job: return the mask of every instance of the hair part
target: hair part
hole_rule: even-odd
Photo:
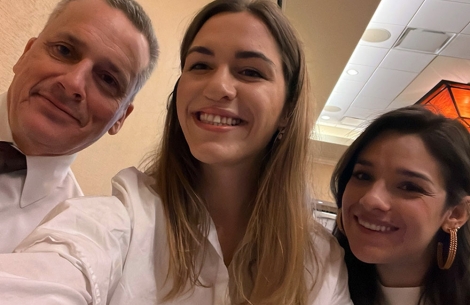
[[[134,0],[100,0],[106,2],[109,6],[117,9],[123,12],[131,23],[135,26],[138,31],[142,33],[145,37],[149,46],[149,62],[146,68],[137,75],[137,82],[129,97],[129,103],[131,103],[138,92],[150,77],[156,65],[159,53],[159,46],[150,17],[146,13],[141,5]],[[48,26],[50,22],[59,16],[66,8],[68,4],[74,1],[81,1],[79,0],[60,0],[57,4],[48,19],[44,28]]]
[[[387,132],[394,132],[405,135],[415,135],[421,139],[430,155],[436,159],[445,182],[446,198],[445,207],[449,208],[460,204],[464,197],[470,195],[470,136],[468,130],[459,122],[434,113],[422,106],[412,105],[386,113],[374,120],[346,151],[338,163],[333,173],[330,183],[330,188],[336,201],[337,206],[341,209],[343,195],[347,184],[351,176],[359,154],[376,139]],[[424,291],[421,298],[430,304],[439,305],[449,304],[462,305],[467,304],[470,297],[470,235],[470,225],[468,221],[458,232],[458,245],[457,254],[452,267],[448,270],[440,270],[435,259],[424,278]],[[355,257],[350,248],[346,236],[336,229],[334,233],[345,250],[345,260],[348,268],[350,293],[355,305],[375,304],[381,297],[378,284],[378,275],[374,264],[369,264],[362,262]],[[438,240],[447,235],[441,229],[435,234]]]
[[[195,17],[189,26],[182,41],[180,53],[181,69],[183,69],[188,51],[195,37],[207,20],[221,13],[249,12],[261,20],[267,27],[276,42],[281,57],[286,85],[286,96],[283,114],[287,121],[282,141],[275,141],[276,133],[272,138],[259,169],[257,192],[250,207],[252,211],[245,235],[230,265],[230,292],[233,303],[266,304],[304,304],[310,287],[307,283],[313,284],[318,276],[312,238],[312,212],[306,202],[310,183],[311,142],[309,138],[313,125],[313,105],[309,100],[309,86],[304,53],[300,42],[294,30],[277,5],[269,0],[216,0],[205,6]],[[172,277],[173,287],[166,299],[171,299],[183,292],[188,282],[193,286],[205,285],[197,280],[201,269],[197,259],[205,256],[206,238],[209,227],[209,218],[204,202],[196,188],[200,174],[200,162],[192,156],[177,117],[176,106],[178,81],[168,101],[168,110],[161,145],[146,172],[157,180],[157,191],[161,198],[167,214],[170,249],[170,264],[168,277]],[[310,262],[314,269],[306,271],[306,267]],[[310,279],[306,278],[309,271]]]

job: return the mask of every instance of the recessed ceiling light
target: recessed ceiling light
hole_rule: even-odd
[[[320,117],[322,118],[321,119],[325,120],[329,120],[330,118],[330,116],[324,115]]]
[[[353,69],[349,69],[348,71],[347,69],[347,74],[353,76],[358,74],[359,72],[357,70]]]
[[[365,30],[364,34],[362,35],[361,40],[368,42],[375,43],[383,42],[387,40],[391,37],[391,33],[388,30],[380,28],[370,28]]]
[[[341,108],[336,106],[328,105],[326,106],[325,106],[323,110],[325,111],[332,112],[337,112],[341,111]]]

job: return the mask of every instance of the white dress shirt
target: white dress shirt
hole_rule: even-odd
[[[66,199],[83,195],[81,190],[70,168],[71,164],[75,158],[76,154],[72,155],[50,157],[46,156],[26,156],[27,169],[6,174],[0,174],[0,253],[9,253],[33,230],[54,206]],[[4,141],[14,143],[8,121],[7,100],[7,93],[0,94],[0,141]]]
[[[169,247],[166,229],[167,224],[163,206],[159,197],[151,187],[154,183],[153,179],[133,168],[123,170],[113,178],[113,197],[83,197],[71,200],[57,206],[48,217],[45,224],[37,228],[16,250],[23,255],[33,252],[45,252],[23,258],[22,264],[17,262],[14,272],[3,266],[7,262],[14,261],[15,254],[0,255],[0,297],[13,286],[15,290],[14,301],[7,304],[26,304],[49,305],[50,299],[46,298],[44,302],[38,297],[44,289],[52,295],[65,300],[67,304],[85,304],[92,301],[97,304],[124,305],[132,304],[147,305],[171,304],[186,305],[221,305],[230,304],[228,293],[229,274],[224,262],[216,230],[212,222],[208,238],[209,246],[199,279],[206,287],[197,286],[172,300],[164,303],[162,299],[171,288],[172,279],[167,277],[169,261]],[[324,230],[313,236],[318,257],[319,275],[313,290],[308,297],[307,305],[352,305],[347,284],[347,273],[343,258],[343,252],[335,238]],[[62,271],[54,267],[55,261],[49,262],[41,256],[59,251],[60,257],[65,259],[84,272],[86,286],[80,276],[71,271],[67,276],[66,286],[60,282]],[[35,264],[30,261],[39,260],[42,270],[34,273],[28,267]],[[96,287],[97,293],[86,287]],[[42,286],[47,281],[47,290]],[[37,273],[42,274],[39,282]],[[15,282],[19,276],[22,282]]]

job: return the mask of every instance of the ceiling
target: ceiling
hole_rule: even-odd
[[[283,5],[287,15],[303,26],[296,25],[307,47],[307,54],[314,48],[322,48],[321,44],[330,44],[323,56],[325,61],[336,64],[330,68],[337,72],[335,81],[328,79],[326,84],[322,84],[323,88],[330,92],[314,92],[318,110],[318,118],[313,137],[321,148],[319,158],[334,163],[344,150],[368,124],[376,116],[393,109],[413,104],[423,96],[442,79],[465,83],[470,83],[470,0],[386,0],[378,1],[358,0],[354,1],[320,0],[284,0]],[[306,37],[315,31],[322,32],[325,27],[329,28],[326,32],[333,33],[330,29],[332,19],[314,25],[312,19],[320,16],[307,16],[306,12],[325,11],[322,5],[331,6],[332,11],[330,16],[340,15],[344,18],[353,18],[352,22],[338,21],[343,28],[337,30],[337,37],[329,38],[316,35],[313,45]],[[317,69],[316,62],[311,62],[309,67],[313,80],[313,85],[324,77],[325,68]],[[354,9],[346,8],[350,1],[363,13],[357,13]],[[304,13],[297,12],[292,6],[302,5]],[[344,41],[356,39],[353,47]],[[356,71],[355,76],[347,73],[352,70]],[[337,74],[338,64],[341,65],[341,71]],[[320,70],[323,74],[319,76],[316,70]],[[339,39],[336,45],[331,40]],[[311,11],[305,8],[311,5]],[[356,35],[356,31],[361,31],[360,35]],[[334,47],[342,47],[340,51]]]

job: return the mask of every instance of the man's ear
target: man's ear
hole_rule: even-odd
[[[469,219],[470,205],[470,196],[465,196],[459,204],[449,209],[448,214],[441,227],[445,232],[449,232],[449,229],[462,227]]]
[[[134,107],[132,103],[131,102],[123,114],[114,124],[108,131],[109,135],[113,135],[117,134],[122,127],[126,118],[131,114],[134,109]]]
[[[17,62],[13,67],[13,71],[16,72],[16,67],[22,60],[26,54],[31,48],[34,43],[37,39],[36,37],[32,37],[34,38],[30,38],[25,46],[23,53],[20,58],[19,58]]]

